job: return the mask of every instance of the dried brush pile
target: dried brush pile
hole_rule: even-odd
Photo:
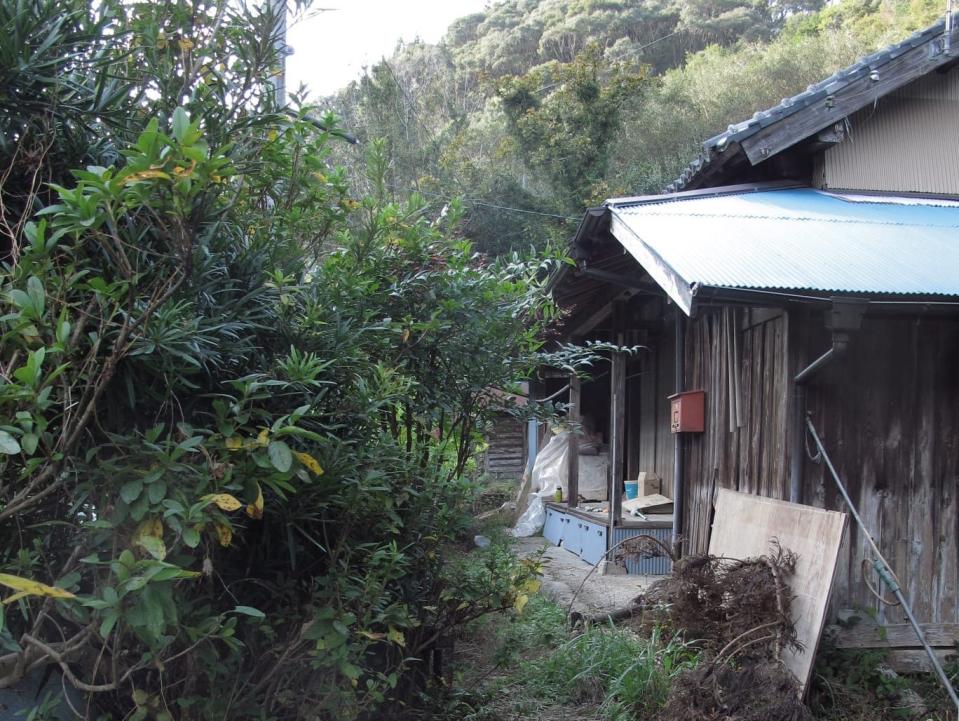
[[[641,613],[636,617],[641,628],[648,631],[655,627],[679,634],[702,650],[704,663],[679,675],[674,681],[665,707],[659,718],[665,721],[805,721],[812,717],[799,698],[797,682],[780,660],[783,650],[801,648],[791,618],[792,595],[787,583],[795,568],[796,555],[774,542],[769,555],[744,560],[709,556],[692,556],[675,560],[672,574],[652,585],[637,601]],[[624,553],[648,554],[654,550],[648,541],[638,541],[635,548],[624,549]]]

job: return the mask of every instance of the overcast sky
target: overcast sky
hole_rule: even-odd
[[[444,34],[446,29],[454,19],[484,9],[487,0],[315,0],[310,18],[291,25],[288,31],[288,44],[295,53],[287,60],[287,87],[294,91],[302,81],[309,87],[313,99],[332,93],[360,75],[363,67],[374,63],[384,56],[390,55],[398,40],[412,40],[418,37],[427,42],[437,42]],[[330,8],[328,12],[316,12],[316,8]]]

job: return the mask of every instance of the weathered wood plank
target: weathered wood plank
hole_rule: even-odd
[[[794,595],[792,607],[797,637],[802,646],[799,650],[787,649],[783,654],[783,661],[804,689],[808,680],[823,624],[839,547],[846,519],[844,514],[722,489],[717,496],[715,518],[709,545],[710,554],[742,559],[761,556],[769,552],[771,540],[775,539],[797,555],[795,574],[789,584]]]
[[[959,475],[959,325],[954,319],[867,318],[850,345],[848,356],[833,364],[810,389],[810,409],[838,471],[865,521],[897,575],[917,616],[922,623],[959,623],[957,599],[957,547],[959,536],[957,479]],[[861,563],[873,557],[860,531],[851,528],[849,543],[844,546],[835,591],[835,607],[875,608],[882,624],[897,624],[906,622],[901,608],[879,607],[863,583]],[[828,507],[841,509],[843,504],[831,479],[824,476],[820,466],[805,462],[803,495]]]
[[[641,377],[629,377],[635,373],[642,373],[640,364],[636,361],[627,364],[626,397],[626,420],[625,431],[626,453],[626,474],[628,479],[636,479],[641,469],[639,465],[640,454],[639,443],[639,428],[641,417],[640,392]]]
[[[895,649],[888,652],[885,662],[888,666],[898,673],[912,674],[917,673],[933,673],[933,668],[925,651],[921,649]],[[933,649],[940,664],[945,664],[950,656],[955,656],[955,650],[939,649]]]
[[[867,622],[863,622],[847,628],[839,628],[834,635],[836,646],[842,648],[887,648],[904,647],[908,648],[920,646],[915,632],[910,624],[896,624],[883,626]],[[959,624],[920,624],[929,646],[953,648],[959,640]]]

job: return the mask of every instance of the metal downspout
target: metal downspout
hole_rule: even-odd
[[[535,419],[529,419],[527,426],[527,439],[528,457],[526,473],[531,475],[533,470],[538,452],[538,421]]]
[[[832,298],[832,307],[826,317],[826,326],[831,332],[831,347],[806,367],[797,373],[793,380],[793,424],[791,440],[790,469],[790,502],[801,503],[802,473],[806,411],[806,385],[821,369],[846,352],[850,341],[851,333],[860,330],[863,316],[869,305],[869,300],[854,298]]]
[[[806,385],[820,370],[846,351],[849,343],[849,333],[841,331],[833,331],[832,347],[799,372],[794,378],[793,429],[791,441],[790,470],[790,502],[801,503],[803,440],[805,430],[806,408]]]
[[[673,527],[671,532],[674,549],[683,532],[684,489],[683,446],[683,434],[677,432],[674,437]],[[675,359],[674,363],[675,385],[675,392],[680,394],[684,389],[684,373],[685,333],[686,319],[682,309],[676,306],[675,331]]]
[[[804,424],[806,408],[806,391],[805,384],[812,376],[833,359],[837,352],[835,345],[798,373],[793,380],[793,428],[790,459],[790,487],[789,500],[794,503],[799,503],[801,499],[802,465]]]

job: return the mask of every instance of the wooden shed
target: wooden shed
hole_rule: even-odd
[[[607,380],[572,388],[573,411],[605,403],[611,472],[609,537],[623,520],[617,510],[624,481],[645,470],[661,476],[676,505],[671,530],[686,552],[704,552],[708,544],[716,489],[726,488],[838,510],[844,505],[807,432],[806,418],[812,422],[873,536],[891,563],[930,641],[945,650],[959,641],[959,144],[956,134],[933,131],[932,112],[949,112],[936,122],[956,122],[959,113],[959,72],[941,23],[872,56],[705,142],[702,154],[663,195],[614,199],[587,212],[571,246],[576,266],[561,269],[552,280],[554,297],[567,310],[561,335],[570,341],[601,340],[647,348],[632,355],[615,353]],[[901,609],[879,603],[866,584],[876,584],[868,544],[855,526],[846,532],[833,585],[831,610],[868,609],[884,628],[843,632],[840,645],[892,647],[897,666],[922,665]],[[668,396],[685,391],[703,391],[702,431],[676,428],[679,410]]]

